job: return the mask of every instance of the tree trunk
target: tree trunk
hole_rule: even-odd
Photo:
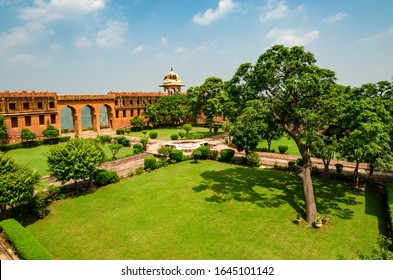
[[[359,174],[358,170],[359,166],[359,162],[360,161],[356,160],[355,170],[354,171],[353,186],[355,189],[359,187]]]
[[[268,151],[270,152],[272,140],[268,138],[269,139],[266,139],[268,146]]]
[[[324,178],[329,178],[330,176],[329,168],[330,160],[331,159],[322,159],[324,165],[324,169],[321,176]]]
[[[7,214],[6,205],[0,205],[2,219],[6,219],[7,218]]]
[[[90,192],[91,190],[91,192],[96,190],[96,188],[93,182],[94,182],[92,174],[90,174],[89,179],[89,186],[88,188]]]
[[[373,175],[374,173],[374,168],[375,168],[374,164],[370,163],[369,168],[370,169],[368,179],[367,186],[370,186],[374,179]]]
[[[213,120],[211,120],[209,124],[209,135],[212,136],[213,135],[212,128],[213,124]]]

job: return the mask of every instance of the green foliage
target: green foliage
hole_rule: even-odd
[[[67,142],[72,138],[69,136],[61,136],[63,137],[59,137],[59,142]]]
[[[116,134],[119,135],[124,135],[125,133],[125,129],[123,128],[120,128],[116,129]]]
[[[109,144],[108,147],[109,148],[112,155],[112,160],[113,160],[117,159],[116,155],[117,155],[119,151],[123,148],[123,145],[121,144]]]
[[[192,152],[192,159],[194,159],[194,162],[198,162],[198,160],[202,158],[202,154],[201,150],[197,150],[199,149],[195,150]]]
[[[137,175],[141,175],[143,172],[143,168],[142,167],[138,167],[135,171],[136,176]]]
[[[393,184],[391,183],[392,184],[387,184],[385,188],[386,188],[387,198],[387,207],[389,215],[390,221],[390,228],[393,228]]]
[[[120,144],[124,146],[123,143],[123,141],[127,139],[125,136],[118,136],[120,137],[115,137],[115,140],[117,144]]]
[[[235,152],[234,150],[230,149],[224,149],[220,151],[220,156],[222,161],[227,162],[231,162],[234,156]]]
[[[143,145],[139,143],[135,144],[133,146],[133,151],[135,155],[143,153]]]
[[[0,206],[3,217],[6,217],[6,207],[11,205],[11,208],[21,205],[27,205],[33,197],[34,185],[38,183],[39,177],[38,173],[33,171],[27,167],[17,165],[14,160],[5,155],[4,153],[0,152]]]
[[[208,159],[210,154],[210,147],[208,146],[200,146],[202,147],[198,147],[197,150],[199,150],[201,153],[200,159]]]
[[[172,147],[162,146],[164,147],[162,147],[158,149],[158,153],[164,156],[165,158],[169,156],[169,155],[173,149]]]
[[[213,127],[213,129],[216,136],[218,133],[218,129],[219,131],[220,125],[218,124],[214,124]]]
[[[343,168],[343,164],[336,163],[338,164],[335,164],[336,169],[336,173],[338,174],[342,174]]]
[[[25,260],[51,260],[52,258],[48,252],[45,249],[29,231],[13,219],[8,219],[0,222],[0,226],[6,238],[12,245],[15,249],[20,257]]]
[[[47,161],[50,174],[64,183],[70,180],[74,180],[77,193],[79,195],[79,187],[76,182],[80,179],[86,179],[93,174],[97,167],[103,160],[102,154],[101,152],[92,141],[88,141],[81,139],[74,139],[67,142],[58,144],[50,149],[47,155]]]
[[[191,124],[184,124],[182,128],[186,131],[186,135],[190,134],[189,133],[193,128]]]
[[[261,166],[261,162],[260,157],[257,153],[253,152],[251,153],[250,153],[245,156],[246,164],[249,166],[253,167],[257,167]]]
[[[176,141],[174,140],[178,140],[179,136],[178,134],[171,134],[170,136],[171,140]]]
[[[183,158],[183,151],[181,150],[172,150],[169,155],[170,159],[175,162],[181,162]]]
[[[105,186],[111,184],[116,183],[120,181],[120,178],[116,172],[108,170],[102,169],[98,169],[100,170],[96,170],[93,175],[94,183],[97,187]]]
[[[66,193],[64,188],[59,187],[51,185],[48,188],[48,190],[49,198],[53,200],[61,200],[67,198],[67,193]]]
[[[131,119],[130,123],[132,126],[137,128],[141,130],[143,127],[144,123],[144,119],[138,116],[136,116]]]
[[[155,131],[153,131],[149,133],[149,137],[152,139],[157,139],[158,135],[159,134]]]
[[[219,154],[217,150],[210,150],[209,157],[211,160],[217,160],[218,156],[218,154]]]
[[[45,137],[51,139],[55,138],[59,136],[59,129],[57,129],[52,125],[48,125],[46,129],[42,132]],[[53,145],[53,142],[52,143]]]
[[[22,144],[20,143],[12,143],[10,144],[6,144],[2,146],[1,145],[1,149],[2,151],[6,151],[22,148]]]
[[[21,139],[25,141],[28,141],[32,140],[36,138],[36,134],[28,129],[29,128],[24,128],[21,130],[20,137]],[[28,148],[28,144],[27,142],[27,146]]]
[[[148,156],[144,158],[144,165],[145,169],[148,169],[153,170],[157,168],[157,161],[155,157],[153,156]]]
[[[183,139],[186,137],[186,132],[181,131],[181,132],[178,133],[178,134],[182,140]]]
[[[368,254],[366,253],[359,252],[358,255],[361,260],[393,260],[393,252],[389,250],[392,245],[392,241],[388,238],[382,235],[379,235],[377,242],[377,243],[372,249],[371,253]]]
[[[280,154],[285,154],[287,152],[288,148],[289,147],[285,145],[281,145],[278,147]]]
[[[149,139],[147,137],[143,137],[139,139],[141,140],[140,141],[143,147],[143,150],[147,151],[146,150],[148,142]]]
[[[30,209],[33,213],[35,215],[39,218],[41,218],[41,219],[45,217],[47,212],[46,207],[47,206],[49,197],[48,194],[44,193],[45,192],[40,192],[35,195],[30,203],[29,202]]]
[[[5,119],[3,115],[1,113],[0,116],[0,140],[6,138],[7,136],[7,130],[5,122]]]
[[[111,143],[112,139],[113,138],[109,135],[100,135],[102,136],[98,136],[99,140],[102,144]]]

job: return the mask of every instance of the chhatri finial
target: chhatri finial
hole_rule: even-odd
[[[171,67],[171,71],[173,71],[173,67]]]

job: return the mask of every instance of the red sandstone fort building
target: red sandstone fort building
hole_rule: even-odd
[[[61,131],[60,122],[61,112],[63,108],[67,107],[71,109],[74,129],[76,135],[82,134],[82,109],[86,106],[90,108],[93,129],[95,133],[100,133],[100,117],[101,107],[105,105],[108,119],[108,125],[111,129],[115,129],[129,126],[131,118],[135,116],[143,117],[144,104],[155,104],[159,98],[163,96],[181,92],[182,83],[180,77],[172,70],[165,76],[163,84],[159,85],[165,90],[162,92],[111,92],[101,95],[60,95],[55,92],[42,92],[28,91],[17,92],[4,91],[0,92],[0,114],[4,116],[6,124],[8,137],[5,141],[9,143],[16,142],[20,142],[20,133],[23,128],[27,128],[35,133],[39,139],[43,137],[42,131],[46,129],[49,123]]]

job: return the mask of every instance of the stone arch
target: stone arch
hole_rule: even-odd
[[[97,112],[94,106],[90,105],[91,104],[87,104],[81,108],[81,123],[82,130],[88,128],[88,127],[92,127],[94,131],[97,131],[97,128],[99,131],[99,127],[97,127],[97,117],[100,118],[97,115]]]
[[[112,107],[111,106],[107,104],[102,104],[99,109],[100,119],[100,127],[106,120],[106,123],[105,123],[109,128],[113,130],[114,129],[113,124],[113,115],[114,111]]]
[[[66,106],[64,106],[59,110],[60,120],[60,126],[61,130],[66,129],[71,129],[75,131],[75,133],[78,129],[78,115],[77,108],[74,107],[70,105]],[[70,121],[68,118],[72,119],[70,124],[69,121]]]

